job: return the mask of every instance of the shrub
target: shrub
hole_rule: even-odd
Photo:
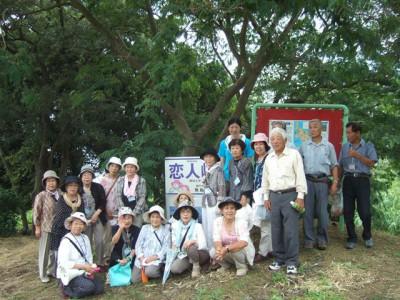
[[[8,237],[14,235],[16,232],[17,218],[18,216],[16,212],[17,207],[16,206],[16,202],[14,194],[10,190],[6,190],[0,187],[0,202],[1,206],[0,215],[0,237]]]

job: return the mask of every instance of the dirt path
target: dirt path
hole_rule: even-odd
[[[223,276],[214,272],[204,275],[193,281],[188,274],[171,278],[165,287],[154,281],[147,285],[132,286],[121,288],[111,288],[107,286],[105,295],[95,299],[248,299],[400,299],[400,238],[374,231],[375,247],[367,250],[360,242],[355,250],[351,251],[344,249],[345,236],[335,227],[331,227],[330,232],[331,243],[326,251],[313,250],[309,252],[301,251],[299,274],[295,276],[288,276],[282,271],[275,273],[267,270],[268,262],[261,263],[245,277],[237,279],[233,271]],[[33,237],[24,237],[0,238],[0,259],[1,263],[0,276],[0,299],[60,299],[60,294],[55,279],[47,284],[42,284],[37,276],[37,255],[38,241]]]

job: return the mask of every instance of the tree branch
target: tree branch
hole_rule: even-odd
[[[22,15],[26,16],[36,14],[42,12],[53,10],[55,8],[57,8],[71,4],[68,2],[61,2],[57,1],[57,4],[49,6],[36,10],[24,12],[22,11],[16,12],[18,11],[11,12],[11,14]]]
[[[145,8],[148,14],[149,21],[150,25],[151,31],[154,37],[158,32],[158,31],[154,16],[154,13],[151,6],[151,0],[146,0],[145,3]]]
[[[117,39],[93,16],[79,0],[71,0],[71,6],[80,11],[83,15],[92,25],[95,30],[99,32],[102,36],[106,38],[114,52],[122,57],[127,61],[130,66],[139,71],[143,68],[143,63],[132,56],[121,40]],[[144,74],[142,71],[142,75],[146,81],[149,78],[148,74]]]
[[[225,109],[231,98],[235,96],[243,87],[246,83],[248,79],[247,73],[245,73],[233,84],[230,87],[219,99],[214,109],[206,122],[203,127],[198,130],[195,134],[196,138],[200,140],[204,138],[207,133],[215,126],[218,121],[220,116]]]

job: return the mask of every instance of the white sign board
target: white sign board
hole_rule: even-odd
[[[173,205],[173,200],[180,191],[189,191],[194,196],[195,206],[199,214],[199,221],[201,224],[201,202],[203,191],[203,184],[201,179],[205,176],[205,162],[198,157],[165,157],[165,170],[166,212],[169,219],[177,208]]]

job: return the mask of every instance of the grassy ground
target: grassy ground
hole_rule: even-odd
[[[147,284],[117,288],[111,288],[107,285],[105,295],[93,299],[228,299],[400,299],[400,238],[374,231],[375,248],[367,249],[360,242],[354,251],[344,249],[345,234],[340,232],[334,225],[330,229],[330,245],[326,251],[313,250],[308,252],[301,250],[300,259],[299,274],[289,276],[283,271],[273,272],[268,270],[269,261],[259,264],[244,277],[237,278],[233,270],[223,276],[215,272],[200,276],[200,278],[193,280],[188,273],[181,276],[173,276],[164,287],[159,282],[151,281]],[[25,236],[0,239],[0,260],[2,265],[0,269],[0,299],[49,299],[60,298],[59,290],[55,279],[47,284],[42,284],[37,276],[37,239]]]

